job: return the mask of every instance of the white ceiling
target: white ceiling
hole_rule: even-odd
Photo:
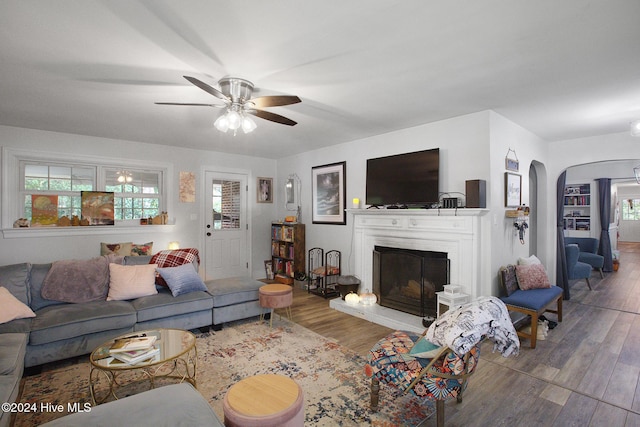
[[[268,157],[279,157],[479,111],[491,109],[549,141],[628,131],[629,122],[640,117],[640,0],[473,0],[339,0],[305,1],[296,0],[230,1],[196,0],[111,1],[81,0],[0,0],[0,124]],[[187,82],[182,76],[189,75],[213,85],[224,75],[246,77],[261,89],[258,95],[297,94],[303,103],[268,109],[299,122],[293,128],[257,119],[258,129],[251,134],[221,134],[212,125],[220,110],[206,107],[158,106],[154,102],[216,103],[217,99]]]

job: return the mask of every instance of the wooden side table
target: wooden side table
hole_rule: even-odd
[[[436,292],[437,296],[437,317],[440,317],[440,315],[448,310],[452,307],[461,305],[469,302],[470,295],[462,293],[452,294],[442,291],[440,292]]]

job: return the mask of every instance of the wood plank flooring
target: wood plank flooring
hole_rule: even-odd
[[[618,272],[606,273],[603,280],[595,271],[590,278],[594,290],[589,290],[584,280],[572,284],[571,299],[563,303],[563,322],[550,332],[546,340],[538,341],[536,349],[530,349],[527,340],[523,341],[519,357],[505,359],[498,353],[493,353],[490,342],[485,343],[477,371],[471,378],[463,402],[459,404],[454,401],[446,403],[446,426],[592,426],[623,427],[640,426],[640,243],[619,243],[621,264]],[[294,321],[324,336],[331,338],[364,356],[375,342],[389,333],[391,329],[330,309],[327,300],[296,288],[292,310]],[[435,416],[423,425],[435,427]],[[547,314],[548,319],[556,320],[553,314]]]

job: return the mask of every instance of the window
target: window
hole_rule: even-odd
[[[114,192],[114,215],[116,220],[127,220],[153,217],[161,214],[161,182],[162,174],[158,171],[143,171],[127,170],[105,169],[105,191]]]
[[[59,165],[21,162],[21,168],[22,174],[21,197],[24,206],[23,217],[32,220],[32,194],[58,195],[58,217],[66,216],[70,218],[74,215],[81,216],[81,202],[80,191],[93,191],[96,187],[96,168],[92,167],[68,165]]]
[[[240,181],[214,180],[212,187],[213,223],[215,230],[230,229],[236,229],[240,228]]]
[[[622,202],[622,220],[640,220],[640,199],[623,199]]]
[[[57,196],[58,204],[57,208],[58,218],[65,216],[71,218],[75,216],[81,217],[81,191],[105,191],[114,193],[114,220],[133,220],[158,216],[163,210],[164,202],[163,187],[163,170],[146,170],[133,168],[124,170],[102,165],[82,165],[58,163],[45,161],[21,160],[20,165],[20,183],[21,217],[32,220],[32,195],[44,195]]]

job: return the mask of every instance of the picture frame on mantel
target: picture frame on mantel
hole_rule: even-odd
[[[346,161],[312,167],[312,224],[321,224],[346,225]]]
[[[522,177],[521,175],[509,172],[505,172],[505,207],[518,207],[522,204],[521,193]]]

